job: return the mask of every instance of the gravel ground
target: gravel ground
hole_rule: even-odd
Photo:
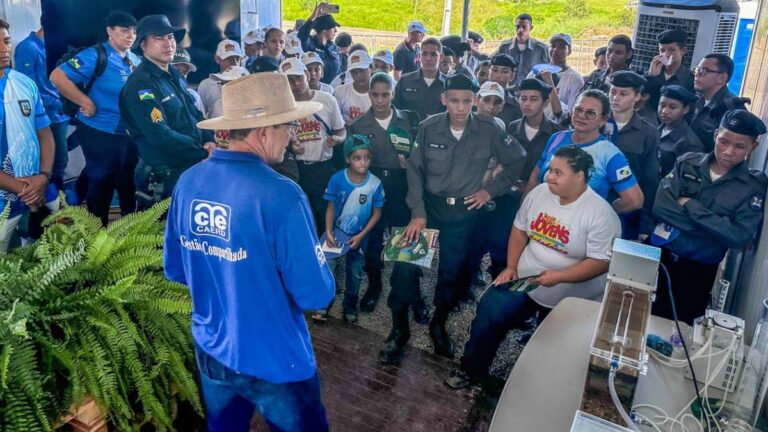
[[[382,345],[391,328],[391,314],[386,305],[386,300],[390,290],[389,277],[393,267],[393,263],[387,263],[383,275],[383,292],[375,311],[371,313],[359,313],[357,325],[381,335],[382,339]],[[457,365],[465,344],[469,337],[469,327],[475,313],[476,304],[461,303],[459,307],[452,313],[448,321],[447,328],[455,347]],[[505,380],[522,348],[518,343],[519,332],[513,330],[507,337],[500,347],[491,370],[492,375]],[[416,323],[411,313],[410,327],[411,333],[409,345],[432,353],[433,347],[428,330],[428,326]],[[431,313],[433,309],[432,302],[437,275],[438,260],[436,256],[431,269],[425,269],[424,274],[421,279],[421,291],[426,304]],[[344,264],[342,259],[339,264],[335,266],[334,273],[337,283],[337,297],[329,314],[340,319],[343,311],[341,307],[344,287]],[[483,262],[484,275],[486,282],[490,283],[490,276],[485,270],[489,263],[488,255]],[[485,288],[481,286],[473,286],[473,291],[475,298],[479,298]],[[367,288],[367,277],[364,277],[360,289],[360,298],[364,294]]]

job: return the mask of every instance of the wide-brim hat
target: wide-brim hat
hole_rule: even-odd
[[[322,105],[318,102],[296,102],[290,88],[288,78],[284,75],[271,72],[264,72],[250,75],[230,82],[222,86],[222,96],[223,116],[217,117],[199,122],[196,126],[202,129],[219,130],[225,130],[244,129],[278,125],[307,117],[322,109]]]
[[[162,36],[172,33],[177,43],[181,42],[186,34],[186,29],[182,27],[175,27],[171,25],[169,19],[164,15],[147,15],[140,19],[136,26],[137,37],[132,48],[138,48],[146,37],[151,35]]]

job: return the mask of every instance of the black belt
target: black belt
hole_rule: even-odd
[[[407,170],[398,168],[399,169],[387,169],[376,167],[371,167],[370,169],[376,176],[380,177],[385,177],[404,176]]]

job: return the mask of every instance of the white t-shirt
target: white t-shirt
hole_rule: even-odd
[[[337,101],[345,123],[349,125],[356,119],[365,113],[371,106],[370,98],[368,93],[359,93],[354,89],[354,85],[350,82],[336,88],[333,94]]]
[[[423,78],[426,83],[428,87],[432,85],[432,84],[435,80],[435,78],[427,78],[425,77]]]
[[[326,83],[320,82],[319,85],[319,90],[322,91],[326,92],[330,94],[333,94],[334,90],[334,88]]]
[[[392,110],[389,116],[385,119],[380,119],[374,116],[374,118],[380,126],[380,127],[386,131],[388,128],[394,115],[394,110]]]
[[[331,135],[333,130],[344,129],[344,122],[337,101],[331,94],[320,91],[314,91],[314,95],[311,100],[322,104],[323,108],[318,112],[303,119],[299,120],[300,126],[297,135],[297,139],[304,149],[304,154],[296,154],[296,159],[315,162],[329,160],[333,154],[333,148],[325,145],[326,139]],[[331,134],[328,133],[327,128],[331,129]]]
[[[453,136],[456,140],[460,140],[464,132],[464,129],[458,130],[456,130],[452,128],[450,128],[450,131]]]
[[[534,128],[530,126],[525,122],[523,122],[524,124],[524,128],[526,136],[526,137],[530,142],[535,137],[539,130],[539,128]]]
[[[545,270],[561,270],[576,264],[586,258],[607,260],[614,239],[621,237],[621,225],[617,215],[608,202],[590,188],[575,201],[566,205],[561,205],[559,197],[553,194],[546,183],[536,187],[526,196],[514,221],[514,227],[527,233],[529,241],[522,254],[517,266],[518,277],[536,276]],[[565,297],[577,297],[589,299],[599,299],[604,290],[606,278],[604,274],[593,279],[579,283],[564,283],[549,287],[540,287],[530,292],[531,298],[542,306],[553,308]]]
[[[712,182],[714,182],[720,179],[723,175],[716,174],[710,167],[710,175]]]
[[[341,74],[336,76],[332,81],[330,85],[332,88],[336,88],[342,85],[345,85],[349,83],[352,83],[353,79],[350,72],[346,71],[343,75],[344,77],[344,81],[342,84],[342,76]]]
[[[616,122],[616,124],[618,128],[619,131],[623,129],[628,123],[629,122]]]
[[[562,104],[573,107],[581,89],[585,85],[584,77],[571,67],[566,70],[558,73],[560,80],[557,86],[558,92],[558,96]],[[526,78],[534,78],[533,72],[530,72]]]
[[[209,77],[200,82],[197,90],[201,100],[204,109],[203,114],[205,118],[213,118],[213,111],[216,101],[221,100],[222,97],[221,82],[214,80]]]
[[[516,44],[519,51],[525,51],[529,45],[521,43],[518,43]]]

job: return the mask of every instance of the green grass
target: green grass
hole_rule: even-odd
[[[527,12],[534,17],[533,37],[544,39],[558,32],[570,33],[574,38],[586,38],[594,36],[608,36],[619,33],[630,34],[636,11],[626,8],[627,0],[472,0],[470,10],[470,29],[480,32],[488,39],[502,39],[514,36],[514,19],[520,13]],[[443,0],[334,0],[330,2],[340,4],[340,12],[336,19],[344,26],[390,31],[404,32],[406,24],[413,19],[419,19],[435,34],[439,34],[442,22]],[[308,17],[315,4],[314,0],[284,0],[283,5],[284,20],[290,20]],[[451,32],[458,35],[461,28],[462,0],[453,0]]]

